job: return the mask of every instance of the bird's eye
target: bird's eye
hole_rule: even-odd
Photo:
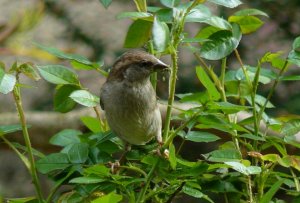
[[[148,61],[142,61],[141,64],[143,67],[147,67],[151,65],[152,63]]]

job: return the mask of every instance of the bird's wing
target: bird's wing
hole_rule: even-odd
[[[100,91],[100,106],[103,111],[104,109],[104,104],[101,98],[102,98],[103,94],[103,86],[102,89]]]

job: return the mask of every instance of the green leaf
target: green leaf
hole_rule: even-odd
[[[89,65],[93,64],[86,58],[80,55],[74,54],[65,53],[53,47],[51,47],[36,43],[34,43],[34,45],[47,52],[59,58],[64,59],[70,60],[74,60],[81,63],[88,65]]]
[[[75,60],[71,60],[71,61],[70,63],[73,68],[77,70],[91,70],[96,69],[96,67],[92,65],[88,65],[83,63],[81,63]]]
[[[175,146],[171,143],[170,142],[169,149],[169,158],[170,164],[172,169],[175,170],[176,168],[177,163],[176,159],[176,155]]]
[[[61,153],[53,153],[40,159],[36,162],[36,164],[38,171],[44,174],[57,170],[62,170],[70,166],[71,165],[69,162],[67,154]]]
[[[197,68],[196,66],[196,73],[198,78],[203,85],[208,91],[209,94],[213,100],[219,100],[221,97],[220,93],[219,93],[214,84],[206,73],[204,69],[202,67],[198,66]]]
[[[209,8],[208,7],[201,4],[191,10],[188,14],[185,19],[185,22],[203,22],[207,19],[211,17],[212,15]]]
[[[169,8],[162,8],[164,9],[159,9],[156,13],[155,11],[156,15],[156,16],[161,22],[172,23],[173,17],[173,10]]]
[[[40,76],[37,71],[36,71],[31,63],[25,63],[21,65],[20,65],[18,69],[24,74],[28,77],[36,81],[38,81],[40,78]]]
[[[22,131],[22,126],[20,125],[3,125],[1,126],[0,127],[0,136],[10,133],[16,132],[18,131]]]
[[[254,16],[230,16],[229,18],[229,22],[236,23],[239,25],[243,34],[248,34],[254,32],[260,28],[264,23],[258,18]]]
[[[108,168],[104,165],[98,164],[99,165],[94,165],[90,167],[89,167],[84,170],[85,174],[90,175],[95,175],[101,177],[108,177],[110,174],[110,169]]]
[[[212,142],[216,141],[220,139],[221,138],[213,134],[208,132],[196,131],[189,131],[186,136],[185,139],[195,142],[204,142],[209,143],[207,142]]]
[[[249,176],[247,175],[260,174],[261,172],[261,168],[257,166],[248,166],[248,167],[243,164],[239,162],[226,162],[224,163],[230,166],[235,170],[243,174]]]
[[[7,201],[9,203],[37,203],[38,201],[39,200],[35,197],[25,197],[21,198],[8,198]],[[0,201],[1,203],[1,199],[0,197]]]
[[[3,69],[1,67],[0,70],[0,93],[6,94],[12,91],[13,90],[16,83],[16,77],[13,75],[5,73]]]
[[[236,113],[240,111],[242,111],[248,109],[248,107],[246,106],[237,105],[227,102],[211,102],[208,104],[208,108],[210,109],[217,110],[221,110],[226,113],[229,114]]]
[[[197,189],[187,186],[184,186],[182,189],[183,192],[188,195],[196,198],[201,198],[205,195]]]
[[[69,97],[73,99],[76,102],[84,106],[89,107],[94,107],[98,105],[99,103],[99,97],[96,96],[85,90],[76,90],[71,93]]]
[[[168,46],[169,42],[169,29],[166,23],[164,22],[159,21],[159,20],[156,16],[154,19],[152,30],[152,34],[154,47],[158,52],[162,52],[166,50]]]
[[[292,46],[293,50],[298,51],[300,51],[299,49],[300,47],[300,37],[297,37],[294,41]]]
[[[112,192],[108,194],[100,197],[90,202],[93,203],[116,203],[120,202],[123,198],[122,196],[115,193],[116,192]]]
[[[59,112],[64,113],[71,111],[75,107],[77,103],[69,97],[71,93],[79,89],[79,87],[78,86],[70,85],[65,85],[61,86],[58,86],[56,89],[54,96],[54,110]]]
[[[280,81],[299,81],[300,79],[300,75],[291,75],[289,76],[282,76],[280,77]]]
[[[269,17],[268,14],[267,14],[264,12],[260,10],[251,8],[249,9],[243,9],[238,11],[233,14],[235,16],[253,16],[257,15],[262,16]]]
[[[149,39],[151,34],[152,22],[147,21],[145,20],[139,19],[135,21],[134,21],[130,26],[125,39],[124,46],[126,48],[135,48],[144,46],[145,44]]]
[[[231,30],[232,28],[231,24],[227,21],[224,19],[217,16],[212,16],[209,18],[207,18],[203,21],[202,22],[210,25],[214,27],[215,27],[225,30]]]
[[[48,65],[44,66],[38,66],[38,69],[42,77],[49,82],[55,84],[66,84],[79,85],[79,83],[77,75],[66,67],[61,65]]]
[[[107,9],[112,2],[112,0],[99,0],[102,5]]]
[[[203,91],[205,92],[190,93],[182,94],[176,94],[177,97],[179,97],[181,102],[198,102],[202,104],[204,104],[208,102],[209,100],[210,99],[207,91]]]
[[[288,58],[288,60],[289,62],[298,66],[300,66],[300,51],[293,50],[289,53]]]
[[[291,120],[285,123],[284,124],[282,128],[281,133],[285,136],[290,136],[294,135],[300,131],[300,119],[293,119],[295,120]]]
[[[69,181],[69,183],[82,184],[92,184],[104,182],[107,180],[103,179],[102,179],[98,177],[76,177],[78,178],[74,178]]]
[[[84,163],[88,158],[88,147],[89,147],[87,143],[74,143],[70,148],[67,153],[69,159],[71,163],[76,164],[80,163]]]
[[[242,2],[238,0],[207,0],[210,2],[220,5],[230,8],[234,8],[240,5],[241,3],[242,5]]]
[[[285,181],[282,179],[280,180],[279,180],[271,186],[271,187],[263,196],[260,201],[260,203],[270,203],[273,197],[279,189],[282,184]]]
[[[161,3],[165,6],[171,8],[176,7],[180,2],[180,0],[160,0]]]
[[[151,17],[152,15],[151,13],[143,12],[122,12],[124,13],[119,13],[121,14],[117,15],[117,19],[132,18],[132,19],[143,18]]]
[[[71,129],[65,129],[63,130],[51,137],[50,142],[49,140],[50,144],[51,144],[59,146],[65,146],[76,143],[80,143],[80,139],[79,135],[80,135],[83,133],[77,130]]]
[[[237,150],[233,149],[219,149],[221,150],[216,150],[204,155],[208,160],[208,161],[217,162],[223,162],[238,161],[242,158],[240,154]]]
[[[234,24],[233,27],[233,31],[223,30],[217,32],[213,34],[209,37],[209,41],[203,43],[202,48],[201,46],[200,53],[201,57],[202,57],[209,60],[218,60],[223,58],[229,55],[233,50],[237,48],[238,45],[241,38],[241,32],[238,25]]]
[[[208,26],[206,27],[205,27],[201,29],[200,30],[195,37],[197,38],[206,39],[213,34],[221,30],[222,29],[212,26]]]
[[[84,116],[80,118],[81,120],[88,129],[95,133],[100,132],[102,131],[99,119],[92,117],[88,116]]]

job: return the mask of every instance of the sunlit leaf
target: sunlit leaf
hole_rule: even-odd
[[[206,73],[204,69],[202,67],[198,66],[197,68],[196,66],[196,73],[198,78],[206,89],[213,100],[217,100],[221,98],[220,94],[214,84]]]
[[[158,52],[162,52],[166,50],[168,46],[169,42],[169,29],[166,23],[159,21],[160,20],[156,17],[155,17],[152,29],[153,43],[155,48]]]
[[[124,197],[120,195],[115,193],[116,192],[112,192],[108,194],[95,199],[90,202],[93,203],[116,203],[120,202],[123,198]]]
[[[229,22],[236,23],[239,25],[243,34],[248,34],[254,32],[260,28],[264,23],[258,18],[254,16],[230,16],[229,18]]]
[[[249,9],[243,9],[238,11],[234,13],[234,16],[253,16],[257,15],[262,16],[269,17],[268,14],[267,14],[264,12],[260,10],[251,8]]]
[[[204,155],[207,159],[208,161],[217,162],[223,162],[238,161],[242,158],[239,152],[240,151],[238,151],[234,149],[219,149],[221,150],[216,150]]]
[[[79,83],[77,75],[66,67],[61,65],[48,65],[44,66],[38,66],[38,69],[42,77],[49,82],[55,84],[68,84],[79,85]]]
[[[120,13],[117,17],[117,19],[130,18],[135,19],[140,18],[144,18],[151,17],[152,15],[152,14],[144,12],[122,12],[124,13]]]
[[[92,184],[104,182],[107,180],[103,179],[102,179],[98,177],[76,177],[78,178],[74,178],[69,181],[69,183],[84,184]]]
[[[85,126],[93,132],[96,133],[96,132],[100,132],[102,131],[99,119],[92,117],[88,116],[84,116],[80,118],[82,122],[83,122]]]
[[[170,164],[172,169],[175,170],[176,168],[177,163],[176,160],[176,155],[175,146],[171,143],[169,147],[169,158]]]
[[[203,43],[200,50],[200,55],[204,58],[210,60],[218,60],[223,58],[229,55],[238,45],[241,38],[241,32],[238,25],[234,24],[233,27],[233,31],[223,30],[216,32],[209,37],[209,41]]]
[[[210,2],[220,5],[231,8],[234,8],[240,5],[241,3],[242,5],[242,2],[238,0],[207,0]]]
[[[69,97],[73,99],[76,102],[84,106],[90,107],[94,107],[98,105],[99,103],[99,97],[96,96],[85,90],[76,90],[71,93]]]
[[[12,91],[16,83],[16,77],[13,75],[5,73],[3,69],[1,67],[0,69],[0,93],[6,94]]]

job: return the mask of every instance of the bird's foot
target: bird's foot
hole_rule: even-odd
[[[109,168],[110,166],[111,173],[116,174],[117,170],[118,171],[120,167],[120,162],[118,161],[113,162],[115,163],[111,162],[108,162]]]

